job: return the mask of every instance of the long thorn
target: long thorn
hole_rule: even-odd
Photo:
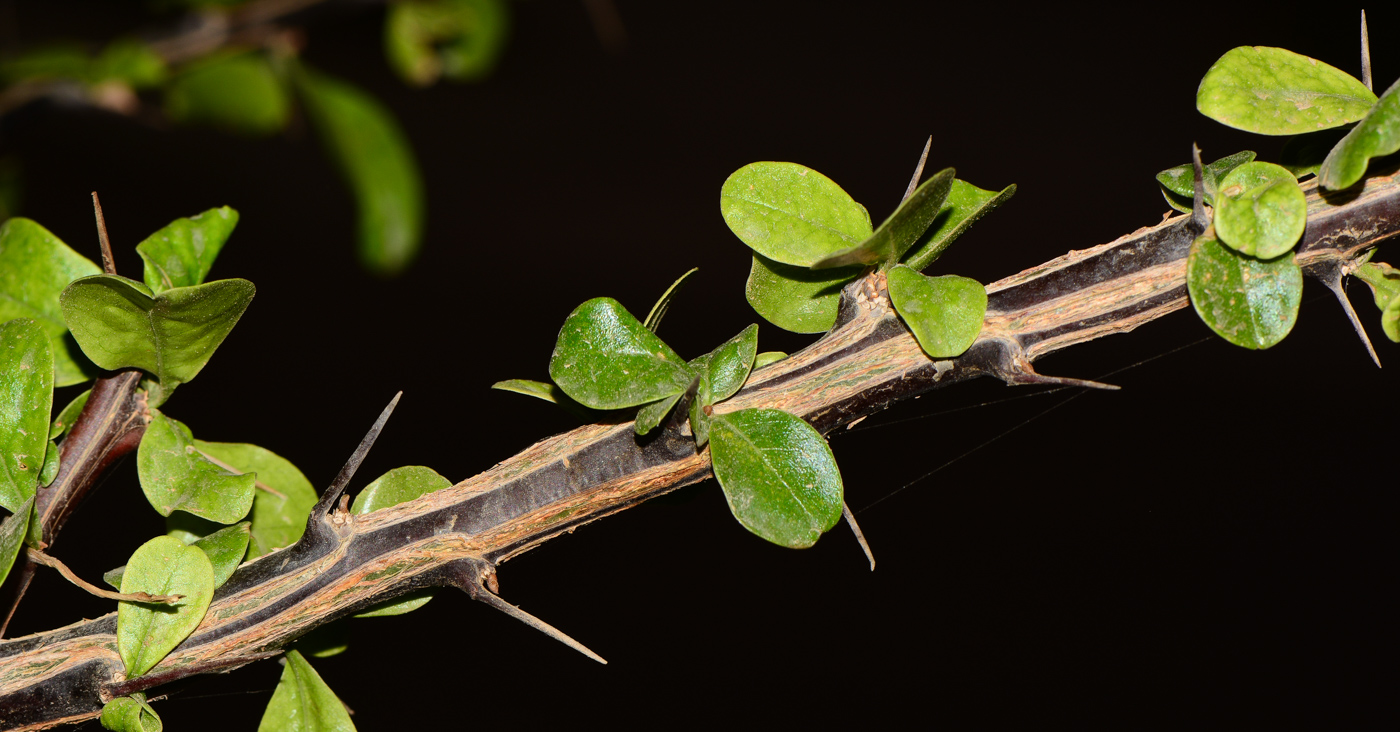
[[[1383,367],[1370,339],[1347,297],[1339,275],[1335,278],[1328,278],[1323,280],[1324,284],[1335,294],[1344,311],[1377,367]]]
[[[506,602],[492,593],[483,591],[475,594],[474,599],[481,601],[498,610],[563,643],[593,660],[605,665],[607,661],[600,656],[566,634],[515,606]]]
[[[932,136],[930,135],[924,147],[914,173],[903,197],[901,203],[909,198],[916,190],[923,173],[927,157],[931,147]]]
[[[875,559],[868,543],[853,514],[848,505],[843,501],[842,509],[844,517],[869,561],[871,571],[873,572],[876,564]]]
[[[97,192],[91,193],[99,238],[100,247],[102,256],[104,274],[115,275],[116,271],[109,238],[102,209]]]
[[[376,440],[403,394],[401,390],[393,398],[383,411],[339,473],[331,485],[321,496],[311,514],[311,521],[318,521],[325,518],[339,496],[344,490]]]
[[[1192,148],[1194,188],[1192,222],[1198,228],[1199,232],[1204,232],[1210,224],[1210,220],[1205,213],[1203,171],[1199,148],[1194,142]]]
[[[1368,31],[1365,10],[1361,10],[1361,51],[1362,73],[1362,81],[1368,90],[1374,91],[1370,55]]]

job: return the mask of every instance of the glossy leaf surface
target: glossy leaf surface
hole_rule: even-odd
[[[61,436],[69,430],[79,417],[89,398],[91,390],[85,390],[61,409],[50,425],[49,439],[54,440]]]
[[[1382,96],[1361,122],[1344,137],[1326,157],[1317,174],[1321,185],[1333,191],[1347,188],[1361,180],[1371,159],[1400,151],[1400,80],[1397,80]]]
[[[177,219],[148,237],[137,245],[137,251],[144,261],[143,281],[146,286],[156,295],[168,289],[202,284],[217,256],[238,222],[239,214],[228,206],[208,210],[195,216]]]
[[[38,486],[47,486],[53,481],[57,474],[60,464],[60,448],[56,442],[50,440],[47,447],[43,465],[39,479]]]
[[[204,552],[170,537],[159,536],[143,544],[128,560],[122,578],[121,593],[145,592],[152,595],[182,595],[182,599],[171,605],[119,602],[117,621],[117,645],[129,679],[140,676],[156,665],[197,627],[206,612],[214,590],[213,566]]]
[[[243,561],[250,539],[250,522],[244,521],[221,529],[196,540],[191,544],[204,552],[209,559],[213,568],[214,584],[216,589],[224,584]]]
[[[872,228],[868,213],[835,183],[818,172],[797,164],[781,162],[758,162],[743,166],[723,183],[721,194],[721,212],[730,229],[755,252],[779,263],[806,267],[837,252],[859,245],[871,236]]]
[[[258,136],[275,134],[286,126],[291,114],[290,96],[283,82],[262,52],[235,52],[217,54],[191,64],[179,73],[167,87],[165,98],[165,113],[175,123],[208,125],[233,133]]]
[[[96,364],[110,370],[132,367],[144,369],[159,379],[159,393],[151,396],[157,406],[179,385],[196,377],[248,307],[256,291],[252,283],[241,279],[220,280],[192,287],[176,287],[154,295],[143,284],[117,276],[97,275],[72,282],[60,297],[64,319],[86,355]]]
[[[696,359],[691,365],[698,365],[702,360],[707,368],[712,395],[712,401],[703,403],[711,404],[727,399],[739,390],[747,379],[756,357],[758,326],[754,323],[708,354]]]
[[[1202,166],[1202,174],[1205,203],[1214,205],[1218,181],[1240,166],[1255,160],[1256,152],[1246,150],[1225,157]],[[1184,199],[1184,213],[1190,213],[1194,192],[1194,166],[1189,163],[1165,170],[1157,174],[1156,179],[1165,190],[1179,197],[1177,201]]]
[[[662,295],[654,305],[643,322],[644,326],[653,333],[657,331],[662,320],[669,309],[672,300],[686,282],[697,272],[699,268],[692,268],[677,279]]]
[[[252,444],[203,442],[196,440],[195,445],[200,452],[241,472],[255,474],[256,480],[277,492],[259,489],[254,492],[250,543],[247,556],[248,561],[274,549],[291,546],[300,538],[305,529],[308,516],[318,497],[316,491],[302,473],[290,462],[269,450]]]
[[[484,77],[493,69],[505,44],[509,23],[508,10],[503,0],[441,0],[437,2],[399,2],[391,5],[385,23],[385,51],[391,65],[405,81],[422,87],[431,84],[443,75],[456,80],[472,80]]]
[[[1283,167],[1271,163],[1251,162],[1237,168],[1218,182],[1214,218],[1215,233],[1219,240],[1236,251],[1263,259],[1271,259],[1291,250],[1301,237],[1305,228],[1307,207],[1306,197],[1293,174]]]
[[[177,509],[221,524],[231,524],[245,517],[252,507],[255,479],[253,475],[232,472],[205,458],[200,452],[188,427],[156,410],[152,410],[152,418],[137,450],[137,470],[143,493],[159,514],[168,516]]]
[[[931,226],[903,258],[906,264],[917,271],[921,271],[930,265],[960,236],[978,220],[1004,203],[1015,194],[1016,186],[1010,185],[998,192],[984,190],[956,178],[951,184],[948,194]]]
[[[106,703],[103,707],[100,719],[101,727],[114,732],[162,732],[163,724],[160,718],[140,694],[132,696],[118,697]]]
[[[54,383],[54,361],[48,336],[34,319],[20,318],[0,324],[0,505],[14,513],[35,494],[47,452]]]
[[[1356,276],[1371,286],[1375,303],[1382,313],[1382,326],[1387,337],[1396,342],[1400,342],[1400,271],[1388,264],[1367,262],[1356,271]]]
[[[747,530],[775,544],[796,548],[809,547],[842,517],[843,482],[831,451],[820,434],[802,419],[779,410],[749,409],[714,416],[710,421],[710,446],[714,472],[723,489],[732,513]]]
[[[588,407],[596,409],[615,409],[640,405],[683,392],[692,380],[689,368],[679,356],[616,301],[610,298],[595,298],[584,303],[568,316],[559,334],[549,366],[550,376],[571,398]]]
[[[422,466],[406,466],[391,470],[373,481],[357,495],[351,508],[352,514],[365,514],[410,500],[452,486],[451,481],[429,468]],[[427,603],[434,594],[434,590],[423,590],[395,599],[358,614],[354,617],[377,617],[397,615],[409,612]]]
[[[121,585],[121,581],[125,571],[125,565],[118,567],[103,573],[102,578],[103,582],[119,591]]]
[[[987,294],[982,284],[969,278],[952,275],[933,277],[925,276],[903,264],[888,273],[888,290],[895,308],[914,334],[924,351],[933,359],[952,358],[960,355],[970,347],[981,331],[987,307]]]
[[[72,280],[101,273],[100,267],[75,252],[36,222],[23,218],[12,218],[0,225],[0,324],[15,318],[32,318],[40,324],[50,339],[55,361],[55,386],[65,386],[86,381],[97,371],[69,336],[59,301],[60,294]]]
[[[783,329],[799,333],[818,333],[830,330],[835,323],[838,311],[841,287],[861,274],[863,267],[817,270],[777,263],[755,253],[746,287],[746,298],[755,311],[771,323]]]
[[[24,545],[28,531],[34,500],[32,496],[18,506],[18,510],[0,521],[0,586],[3,584]]]
[[[358,212],[358,249],[361,261],[374,272],[390,275],[400,272],[413,261],[420,246],[425,212],[422,179],[407,138],[388,110],[365,92],[347,83],[319,73],[304,71],[296,76],[310,118],[354,193]]]
[[[812,264],[813,269],[826,269],[856,265],[880,265],[882,270],[887,270],[897,264],[928,230],[939,213],[948,194],[955,176],[955,169],[947,168],[940,171],[921,184],[869,238],[858,245],[833,254]]]
[[[753,369],[757,369],[784,359],[788,357],[787,353],[779,351],[770,351],[766,352],[758,353],[755,358]]]
[[[1250,349],[1265,349],[1281,341],[1295,324],[1302,293],[1302,272],[1291,254],[1265,261],[1236,253],[1209,236],[1201,236],[1192,244],[1187,263],[1187,282],[1191,303],[1200,317],[1213,331],[1230,342]]]
[[[1357,79],[1329,65],[1281,48],[1244,46],[1233,49],[1220,58],[1206,73],[1197,91],[1197,107],[1204,115],[1232,127],[1265,135],[1292,135],[1334,127],[1361,119],[1376,100],[1376,96]]]
[[[283,673],[258,727],[258,732],[351,732],[355,729],[344,706],[300,652],[294,650],[286,653]]]

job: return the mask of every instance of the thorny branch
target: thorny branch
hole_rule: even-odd
[[[126,680],[115,643],[115,614],[0,644],[0,729],[38,729],[97,717],[105,700],[198,674],[226,670],[266,657],[315,627],[419,588],[451,585],[586,652],[581,646],[496,596],[495,566],[557,535],[711,475],[707,451],[698,454],[676,421],[639,441],[630,424],[591,424],[544,440],[491,469],[454,486],[365,516],[327,510],[340,490],[328,490],[299,543],[245,564],[218,593],[197,630],[147,675]],[[843,294],[838,326],[809,348],[754,372],[740,394],[716,407],[719,412],[758,407],[783,409],[803,417],[824,433],[940,386],[987,374],[1011,383],[1100,384],[1035,374],[1031,362],[1055,350],[1134,328],[1188,305],[1185,281],[1186,255],[1200,229],[1191,216],[1180,216],[1091,249],[1076,251],[989,285],[989,308],[979,340],[960,358],[931,361],[892,311],[878,274],[853,283]],[[1367,249],[1400,232],[1400,183],[1393,169],[1360,187],[1324,198],[1309,184],[1308,227],[1296,256],[1305,273],[1324,280],[1351,271]]]

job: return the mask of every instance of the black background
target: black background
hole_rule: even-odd
[[[732,170],[757,159],[798,161],[830,176],[881,219],[897,204],[926,136],[933,134],[930,170],[948,166],[984,189],[1019,184],[1017,197],[966,235],[933,269],[990,281],[1157,222],[1166,209],[1151,175],[1187,160],[1194,140],[1209,160],[1248,147],[1275,161],[1282,141],[1229,130],[1194,111],[1194,89],[1211,62],[1237,44],[1283,46],[1359,74],[1356,9],[1338,4],[1017,10],[1001,4],[753,3],[618,3],[629,37],[624,54],[605,52],[579,2],[515,2],[513,36],[497,73],[483,83],[409,90],[389,72],[380,49],[382,9],[358,6],[308,16],[306,61],[369,88],[396,112],[416,150],[427,182],[429,218],[422,257],[404,278],[382,281],[353,262],[353,202],[305,128],[258,141],[91,112],[36,106],[3,121],[0,151],[23,159],[28,214],[92,259],[98,258],[87,192],[100,191],[123,274],[140,277],[134,243],[173,218],[228,203],[243,219],[211,276],[248,278],[259,286],[255,304],[198,380],[181,388],[166,409],[206,440],[255,442],[287,457],[324,487],[394,390],[406,396],[352,489],[395,465],[426,464],[459,481],[572,424],[545,403],[487,388],[500,378],[543,378],[557,327],[579,301],[609,294],[640,314],[687,267],[701,268],[660,331],[683,356],[699,355],[757,318],[742,297],[750,257],[718,215],[718,188]],[[1351,295],[1388,369],[1373,366],[1330,294],[1310,281],[1295,333],[1269,352],[1249,352],[1214,338],[1190,311],[1043,359],[1042,373],[1109,380],[1123,391],[1042,395],[987,380],[937,392],[831,436],[847,492],[880,563],[873,574],[844,525],[806,552],[774,548],[734,523],[715,482],[689,487],[551,542],[501,567],[502,596],[578,638],[611,662],[601,666],[463,596],[444,595],[410,616],[354,621],[350,651],[314,665],[353,709],[359,729],[576,724],[795,726],[829,721],[991,724],[1004,718],[1141,726],[1254,722],[1275,715],[1345,727],[1393,710],[1394,461],[1397,347],[1382,336],[1368,290],[1357,282]],[[142,500],[129,460],[68,526],[53,552],[94,580],[163,526]],[[254,729],[281,669],[265,663],[191,684],[157,707],[170,729]],[[131,3],[9,3],[5,44],[52,35],[104,39],[140,20]],[[30,633],[110,611],[111,605],[41,574],[11,631]],[[1374,7],[1369,15],[1378,88],[1400,74],[1400,7]],[[811,341],[763,324],[759,350],[794,350]]]

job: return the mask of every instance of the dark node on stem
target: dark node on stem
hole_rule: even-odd
[[[1205,211],[1203,175],[1203,168],[1201,160],[1199,147],[1193,142],[1192,153],[1194,180],[1193,210],[1191,217],[1191,225],[1197,236],[1205,232],[1211,222]]]
[[[97,192],[91,194],[93,202],[96,223],[103,262],[104,274],[113,275],[117,274],[103,212]]]
[[[1345,292],[1344,278],[1346,273],[1344,264],[1334,260],[1326,260],[1305,268],[1304,272],[1326,286],[1336,297],[1343,310],[1378,369],[1382,366],[1376,351],[1358,316],[1355,312]]]
[[[330,486],[325,491],[311,511],[304,537],[311,537],[309,544],[315,544],[330,531],[329,520],[329,513],[375,442],[403,394],[400,390],[384,409]]]

